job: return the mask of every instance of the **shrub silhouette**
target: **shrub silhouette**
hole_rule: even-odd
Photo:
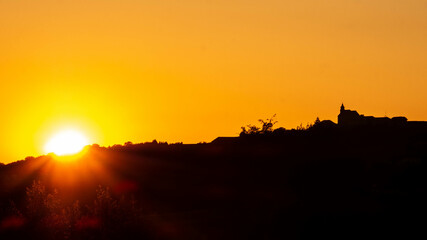
[[[33,181],[31,185],[26,188],[26,192],[25,211],[21,212],[14,202],[10,202],[9,213],[14,224],[18,219],[24,226],[24,219],[27,226],[26,234],[35,235],[41,239],[89,239],[97,235],[96,239],[115,239],[126,238],[126,236],[139,236],[142,232],[140,224],[142,218],[142,211],[134,197],[131,196],[127,198],[123,195],[118,197],[113,197],[109,187],[98,186],[96,190],[96,196],[92,203],[82,207],[78,199],[68,205],[64,205],[57,191],[48,192],[44,184],[39,181]]]
[[[261,127],[258,127],[250,124],[245,127],[241,127],[242,131],[241,130],[240,136],[245,135],[253,135],[264,134],[268,134],[273,132],[273,128],[274,126],[278,121],[275,120],[276,114],[275,114],[270,118],[265,120],[261,119],[257,120],[261,123]],[[247,126],[247,130],[246,128]]]
[[[26,188],[27,207],[26,205],[28,216],[31,218],[41,219],[45,217],[48,213],[47,200],[47,196],[46,189],[44,185],[42,185],[40,181],[34,181],[31,186]]]

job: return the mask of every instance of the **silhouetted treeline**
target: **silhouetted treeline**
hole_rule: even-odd
[[[424,239],[427,210],[426,206],[427,198],[427,128],[422,125],[402,127],[359,127],[345,128],[323,121],[312,126],[296,130],[269,130],[267,134],[244,134],[235,138],[219,138],[211,143],[195,144],[171,144],[156,142],[141,144],[129,143],[106,148],[95,145],[87,148],[85,153],[76,160],[60,161],[52,154],[0,166],[0,236],[11,238],[24,237],[46,239],[246,239],[313,239],[317,238],[340,239]]]

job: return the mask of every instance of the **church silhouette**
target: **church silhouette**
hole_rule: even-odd
[[[344,104],[342,104],[340,109],[340,113],[338,116],[338,125],[341,126],[402,126],[408,123],[407,117],[399,116],[391,118],[387,117],[377,117],[360,115],[357,111],[345,109]]]

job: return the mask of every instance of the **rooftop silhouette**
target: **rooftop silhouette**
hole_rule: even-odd
[[[387,117],[377,117],[360,115],[357,111],[345,109],[344,104],[342,104],[340,109],[340,113],[338,116],[338,125],[343,126],[400,126],[406,124],[408,121],[406,117],[400,116],[391,118]]]

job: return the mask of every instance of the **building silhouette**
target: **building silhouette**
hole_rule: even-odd
[[[395,126],[404,125],[408,122],[406,117],[400,116],[391,118],[387,117],[379,117],[379,118],[371,116],[365,116],[358,113],[357,111],[345,109],[344,105],[342,104],[340,109],[340,113],[338,116],[338,125],[341,126]]]

